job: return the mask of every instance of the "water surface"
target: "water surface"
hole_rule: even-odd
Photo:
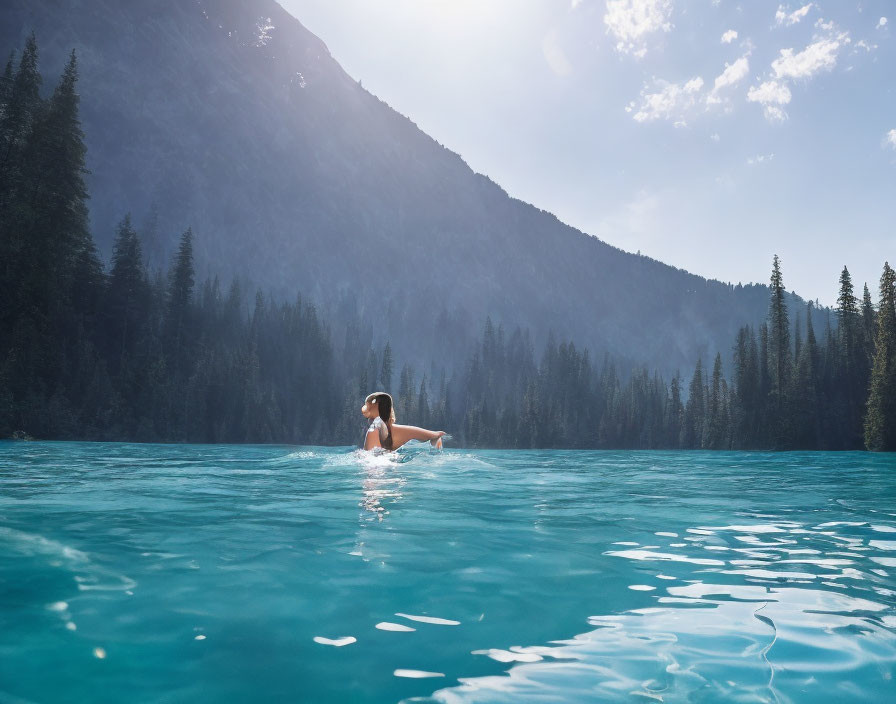
[[[396,462],[344,449],[321,448],[0,442],[0,702],[347,701],[531,702],[594,701],[858,702],[896,700],[896,457],[861,453],[784,453],[466,451],[411,448]]]

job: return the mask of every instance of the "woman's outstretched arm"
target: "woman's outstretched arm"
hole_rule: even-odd
[[[435,431],[422,428],[415,426],[392,424],[392,429],[394,448],[401,446],[410,440],[427,441],[435,441],[446,434],[445,431]]]
[[[434,440],[445,434],[445,431],[434,431],[414,426],[400,426],[393,424],[393,434],[396,428],[401,428],[408,433],[408,439],[412,439],[421,441]]]

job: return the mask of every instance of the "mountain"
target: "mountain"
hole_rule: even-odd
[[[116,222],[131,211],[155,265],[164,265],[181,232],[192,225],[200,274],[240,275],[276,297],[310,296],[335,324],[338,345],[345,328],[346,344],[391,341],[400,361],[455,363],[488,316],[507,327],[529,327],[537,344],[549,333],[665,371],[690,368],[699,355],[706,360],[718,350],[726,354],[740,324],[759,322],[766,314],[769,293],[765,286],[735,286],[699,277],[644,256],[626,253],[559,221],[555,216],[512,197],[350,78],[319,40],[273,0],[5,0],[0,7],[0,50],[21,47],[30,31],[36,32],[44,75],[55,78],[73,47],[80,57],[83,126],[87,136],[92,229],[101,251],[108,254]]]

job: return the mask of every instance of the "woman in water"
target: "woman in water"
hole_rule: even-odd
[[[361,410],[363,416],[372,420],[365,436],[364,449],[369,450],[380,447],[390,450],[396,450],[410,440],[429,441],[435,447],[441,449],[442,443],[441,438],[447,434],[443,431],[433,431],[413,426],[395,424],[395,417],[392,398],[387,392],[376,392],[367,396]]]

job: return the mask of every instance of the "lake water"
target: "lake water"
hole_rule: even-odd
[[[401,702],[576,702],[594,701],[855,702],[896,700],[896,456],[859,453],[794,453],[608,452],[408,450],[396,461],[339,448],[0,442],[0,702]]]

